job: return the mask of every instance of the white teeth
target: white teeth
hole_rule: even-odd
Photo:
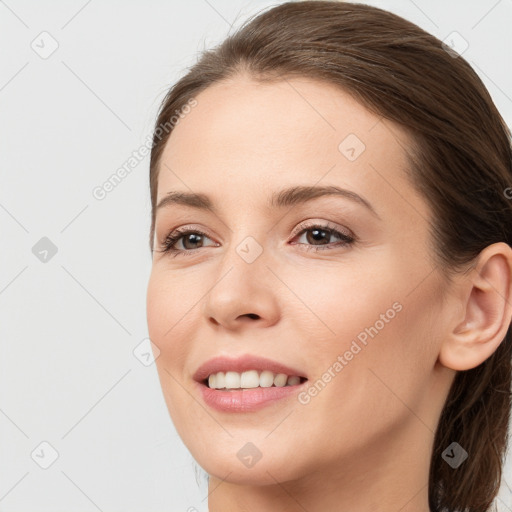
[[[250,371],[246,371],[241,374],[240,383],[240,388],[257,388],[260,384],[260,380],[258,372],[255,369]]]
[[[281,387],[285,386],[288,378],[288,376],[284,374],[277,374],[274,378],[274,385],[277,387]]]
[[[268,371],[263,371],[260,375],[259,379],[260,381],[260,386],[263,387],[270,387],[273,385],[274,381],[274,375],[272,372]]]
[[[208,386],[213,389],[248,389],[260,387],[270,387],[274,385],[276,387],[283,387],[287,385],[298,385],[301,381],[300,377],[296,376],[289,376],[283,373],[275,374],[273,372],[265,370],[260,373],[256,370],[251,370],[240,373],[231,371],[212,374],[208,377]]]
[[[241,378],[239,373],[230,371],[225,373],[225,387],[228,388],[240,388],[240,382]]]
[[[225,384],[225,374],[224,372],[220,372],[216,374],[215,375],[215,388],[217,388],[221,389],[226,387]]]
[[[298,385],[300,382],[300,377],[296,376],[292,376],[288,378],[288,380],[287,384],[290,385]]]

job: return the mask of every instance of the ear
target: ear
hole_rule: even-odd
[[[471,369],[479,365],[492,355],[504,339],[511,322],[512,314],[512,248],[504,242],[499,242],[488,246],[480,253],[473,269],[462,281],[458,304],[460,313],[454,320],[449,332],[445,337],[440,348],[439,361],[442,365],[457,371],[461,371]]]

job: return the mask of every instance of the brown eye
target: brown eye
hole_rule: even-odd
[[[295,236],[304,241],[299,241],[297,245],[301,245],[308,250],[318,250],[331,249],[337,247],[350,245],[355,241],[355,237],[345,233],[343,233],[336,229],[327,225],[314,225],[302,226],[304,228]],[[330,242],[329,240],[333,237],[339,241],[336,242]]]
[[[189,233],[185,235],[182,235],[183,241],[183,247],[186,249],[193,249],[198,248],[194,246],[202,241],[202,237],[205,235],[194,233]]]
[[[163,252],[172,253],[176,255],[180,253],[189,253],[201,248],[202,246],[197,247],[197,244],[204,243],[204,239],[209,238],[207,234],[197,230],[189,230],[177,230],[169,234],[166,238],[163,244],[164,247]],[[177,248],[174,246],[179,244],[179,242],[182,242],[182,248]]]

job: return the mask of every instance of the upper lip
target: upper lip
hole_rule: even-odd
[[[211,375],[219,372],[234,371],[240,373],[250,370],[268,370],[275,374],[282,373],[291,376],[297,376],[306,378],[303,372],[299,370],[270,359],[254,355],[246,354],[235,358],[231,358],[224,356],[215,357],[200,365],[193,377],[195,381],[202,382]]]

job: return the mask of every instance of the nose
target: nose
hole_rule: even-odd
[[[210,289],[203,302],[202,312],[207,321],[217,327],[221,326],[231,330],[237,330],[250,326],[269,326],[275,324],[279,317],[279,300],[276,293],[279,281],[268,268],[266,259],[262,256],[250,263],[242,259],[234,250],[232,254],[226,258],[211,284]]]

